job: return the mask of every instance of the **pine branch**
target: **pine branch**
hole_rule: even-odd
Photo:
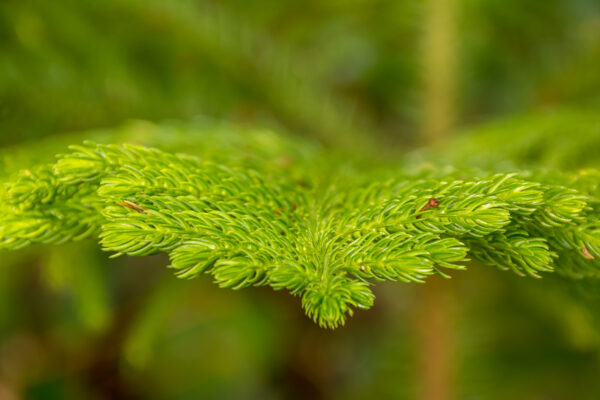
[[[397,172],[395,178],[377,180],[377,170],[361,175],[319,160],[317,152],[292,168],[275,167],[267,159],[250,169],[237,162],[223,163],[132,145],[105,145],[86,143],[59,157],[58,161],[18,173],[5,184],[2,210],[5,216],[0,225],[0,247],[13,250],[35,243],[60,243],[97,236],[104,250],[120,255],[140,256],[166,251],[178,276],[188,278],[209,273],[220,287],[237,288],[266,285],[301,297],[306,314],[322,326],[333,328],[342,325],[355,308],[371,308],[374,298],[370,288],[377,281],[423,282],[431,274],[447,275],[444,269],[463,269],[469,255],[483,263],[537,277],[553,270],[571,276],[599,276],[598,213],[594,210],[595,200],[590,194],[595,186],[583,185],[579,190],[549,183],[550,171],[539,182],[517,173],[467,177],[466,171],[443,176]],[[320,175],[307,165],[313,163],[326,168]],[[561,173],[562,180],[573,181],[577,175],[567,178]],[[577,263],[561,263],[578,257]]]

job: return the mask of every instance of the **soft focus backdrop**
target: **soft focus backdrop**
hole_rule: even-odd
[[[327,146],[351,146],[368,141],[419,165],[435,158],[477,166],[526,166],[570,168],[600,166],[600,3],[595,0],[455,0],[451,1],[349,0],[312,1],[278,0],[173,1],[159,0],[3,0],[0,4],[0,140],[3,175],[29,164],[29,158],[47,158],[74,142],[105,135],[193,153],[194,141],[160,126],[185,122],[217,130],[261,128],[308,137]],[[290,398],[313,399],[421,398],[424,392],[423,359],[432,322],[423,287],[415,284],[379,284],[375,308],[352,317],[345,327],[332,331],[319,328],[304,316],[296,298],[264,288],[235,291],[217,289],[208,279],[178,280],[164,267],[169,261],[163,256],[109,259],[93,241],[54,247],[39,247],[0,255],[0,399],[275,399]],[[600,399],[600,284],[572,283],[548,276],[541,280],[524,279],[486,266],[472,265],[467,273],[454,273],[452,280],[440,281],[446,332],[437,332],[448,346],[452,379],[442,391],[461,399]],[[223,152],[230,143],[223,132]]]

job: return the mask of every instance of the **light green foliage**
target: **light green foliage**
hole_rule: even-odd
[[[118,255],[138,256],[166,252],[177,275],[186,279],[209,273],[220,287],[237,288],[266,285],[298,295],[307,314],[322,326],[336,328],[355,310],[370,308],[375,300],[370,287],[377,281],[423,282],[428,276],[462,268],[469,258],[534,277],[553,270],[567,276],[588,277],[600,275],[600,247],[595,170],[574,174],[552,172],[496,174],[464,171],[407,173],[383,163],[364,170],[363,162],[330,152],[326,159],[318,146],[288,138],[270,137],[271,149],[261,146],[260,135],[274,135],[266,132],[248,132],[226,142],[238,143],[223,154],[215,137],[190,130],[187,137],[195,137],[189,149],[202,157],[167,152],[143,146],[85,143],[60,156],[55,163],[41,165],[15,174],[4,184],[0,233],[0,247],[13,250],[37,243],[55,244],[92,237],[98,238],[103,249]]]
[[[4,50],[0,56],[0,102],[6,107],[0,129],[14,134],[0,136],[1,144],[17,143],[16,138],[46,136],[54,132],[101,126],[110,126],[129,118],[192,118],[200,113],[221,117],[287,126],[331,143],[362,140],[359,133],[364,130],[374,131],[368,117],[354,118],[354,104],[334,93],[329,82],[315,72],[316,50],[310,58],[301,55],[293,40],[266,30],[265,21],[255,21],[248,12],[236,13],[230,4],[216,4],[210,1],[177,1],[147,0],[143,1],[95,0],[87,1],[63,0],[59,3],[36,0],[0,2],[0,35]],[[254,9],[294,10],[297,4],[272,4],[253,5]],[[328,60],[320,55],[319,65]]]
[[[551,111],[520,115],[486,123],[461,132],[449,145],[426,151],[416,157],[416,164],[433,157],[441,162],[456,166],[474,167],[501,170],[513,170],[517,168],[539,168],[540,166],[567,169],[598,167],[600,163],[598,152],[600,145],[600,117],[595,109],[588,111],[577,109],[556,109]]]

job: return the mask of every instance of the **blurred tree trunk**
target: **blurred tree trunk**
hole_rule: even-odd
[[[424,33],[421,51],[423,76],[422,134],[427,144],[435,144],[444,140],[449,134],[455,120],[455,111],[454,107],[455,101],[455,25],[456,21],[455,4],[458,0],[427,0],[424,12]]]
[[[455,0],[427,0],[424,12],[424,34],[422,46],[423,90],[422,119],[422,135],[426,144],[436,144],[443,141],[449,134],[455,119],[454,100],[455,70],[454,72]],[[418,390],[420,400],[450,400],[455,398],[454,375],[456,363],[454,355],[455,339],[454,303],[455,299],[451,283],[438,276],[427,278],[426,284],[418,291],[417,330],[418,339],[419,375]]]

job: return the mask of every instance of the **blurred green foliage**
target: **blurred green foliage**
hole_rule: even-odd
[[[128,120],[182,120],[212,129],[211,141],[221,142],[224,156],[235,146],[227,125],[216,125],[213,120],[227,120],[237,125],[256,127],[248,162],[276,153],[290,144],[261,127],[312,137],[315,146],[373,147],[372,158],[385,153],[375,143],[412,150],[419,141],[423,73],[419,53],[425,12],[421,2],[385,0],[284,1],[44,0],[5,0],[0,3],[0,142],[2,148],[2,176],[51,157],[84,138],[100,141],[128,141],[203,155],[203,147],[184,129],[172,128],[168,137],[152,123]],[[297,301],[261,288],[239,292],[221,291],[205,280],[173,280],[162,257],[111,260],[88,243],[54,248],[40,247],[2,255],[0,274],[0,399],[204,398],[415,398],[417,377],[414,323],[422,287],[385,285],[377,289],[378,303],[371,313],[359,314],[342,331],[322,331],[301,315]],[[409,162],[501,169],[551,167],[570,170],[600,165],[600,134],[597,113],[600,96],[600,4],[593,0],[508,1],[496,0],[457,0],[457,120],[463,133],[438,148],[412,153]],[[452,283],[457,315],[457,396],[462,399],[599,399],[600,289],[596,281],[575,283],[547,278],[532,282],[482,266],[454,276]]]

